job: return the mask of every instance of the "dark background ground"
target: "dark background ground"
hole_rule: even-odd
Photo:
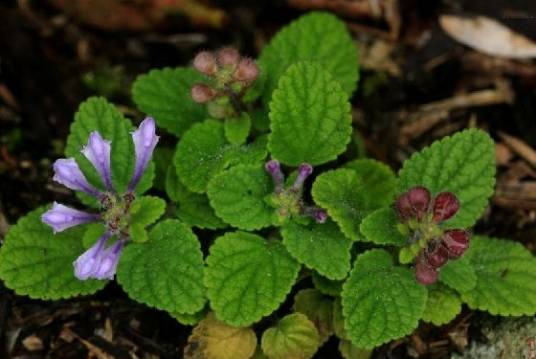
[[[112,1],[85,9],[82,16],[69,16],[68,0],[38,1],[1,1],[0,8],[0,238],[19,217],[36,206],[56,200],[70,201],[71,194],[51,184],[50,163],[61,155],[70,124],[79,102],[93,94],[105,95],[133,118],[140,119],[129,99],[130,84],[135,76],[154,67],[186,65],[197,51],[232,44],[253,57],[276,30],[305,11],[292,6],[304,1],[221,1],[205,14],[176,14],[161,19],[159,5],[167,1],[132,0],[119,2],[131,9],[141,9],[137,14],[103,19],[102,13]],[[377,18],[363,10],[351,12],[335,6],[334,10],[346,20],[361,46],[362,77],[359,90],[353,100],[355,125],[364,138],[369,155],[389,163],[396,169],[409,154],[436,139],[464,127],[474,125],[487,129],[497,142],[498,180],[496,197],[475,231],[520,241],[532,251],[536,251],[536,153],[530,149],[536,147],[536,66],[535,62],[502,60],[479,54],[449,38],[439,27],[436,16],[445,11],[461,14],[485,14],[536,41],[536,3],[530,0],[472,1],[449,0],[411,1],[381,1],[379,3],[399,5],[394,14]],[[118,358],[180,358],[190,329],[180,325],[166,314],[132,302],[113,283],[93,297],[57,302],[41,302],[18,296],[0,285],[0,358],[85,358],[88,354],[101,359],[113,355]],[[436,329],[423,324],[414,335],[384,346],[375,352],[377,357],[447,357],[450,352],[463,350],[469,340],[479,340],[479,323],[486,315],[465,310],[450,324]],[[337,358],[335,342],[328,342],[317,358]],[[222,15],[228,21],[219,23]],[[528,150],[519,141],[529,144]]]

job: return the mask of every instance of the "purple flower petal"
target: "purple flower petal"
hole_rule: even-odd
[[[98,221],[100,217],[98,214],[93,214],[77,210],[63,205],[56,202],[54,202],[53,207],[41,216],[42,222],[52,227],[54,233],[60,232],[68,228],[82,224],[91,222]]]
[[[154,119],[148,117],[142,122],[137,130],[132,133],[132,136],[135,148],[136,163],[133,176],[128,187],[129,191],[133,191],[137,185],[146,167],[152,156],[153,151],[159,139],[159,138],[155,133],[156,128]]]
[[[90,278],[94,278],[100,266],[102,260],[103,250],[107,241],[112,235],[110,232],[105,232],[94,245],[77,258],[77,260],[73,263],[74,267],[74,273],[77,278],[81,280],[86,280]]]
[[[108,279],[110,280],[114,278],[119,260],[124,244],[123,240],[118,240],[111,246],[104,251],[101,257],[101,260],[98,268],[94,274],[95,279]]]
[[[65,159],[60,159],[56,160],[53,166],[55,172],[53,180],[73,190],[77,190],[85,192],[93,196],[98,197],[100,196],[100,192],[88,182],[78,166],[74,158],[69,158]]]
[[[298,171],[298,175],[292,187],[295,189],[301,189],[305,180],[307,179],[307,177],[311,175],[313,171],[313,167],[310,164],[304,163],[299,166]]]
[[[111,177],[111,165],[110,160],[111,142],[103,139],[98,131],[94,131],[89,136],[87,145],[81,151],[84,155],[93,165],[100,175],[103,182],[108,190],[112,191],[113,189]]]
[[[284,176],[282,172],[280,167],[280,163],[276,160],[269,160],[265,165],[265,170],[272,176],[275,188],[275,193],[278,194],[282,192],[284,181]]]

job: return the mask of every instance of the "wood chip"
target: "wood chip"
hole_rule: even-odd
[[[34,334],[29,336],[22,340],[22,344],[27,350],[32,351],[39,351],[43,349],[44,348],[42,340],[37,336]]]
[[[500,143],[496,143],[495,148],[495,156],[497,165],[504,166],[506,166],[510,161],[513,157],[513,154],[509,147],[504,144],[499,142]]]
[[[508,146],[517,154],[524,159],[536,169],[536,151],[533,149],[526,143],[520,139],[502,132],[499,132],[499,136],[507,146]]]

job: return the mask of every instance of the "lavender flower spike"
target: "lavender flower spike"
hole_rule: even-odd
[[[95,131],[90,134],[87,144],[81,151],[84,155],[93,165],[100,175],[102,180],[105,185],[107,190],[113,191],[111,176],[111,165],[110,160],[111,142],[103,139],[99,132]]]
[[[41,216],[42,222],[52,227],[54,233],[60,232],[68,228],[82,224],[91,222],[98,221],[100,217],[98,214],[93,214],[77,210],[63,205],[56,202],[54,202],[53,207]]]
[[[142,122],[137,130],[132,133],[132,136],[135,147],[136,162],[133,176],[128,187],[129,191],[133,191],[137,185],[146,167],[152,156],[153,151],[159,139],[155,132],[156,128],[154,119],[148,117]]]
[[[113,245],[106,249],[102,255],[99,267],[94,274],[94,277],[101,280],[106,279],[110,280],[114,278],[119,260],[124,244],[123,240],[117,240]]]
[[[90,278],[95,278],[101,264],[103,255],[105,253],[103,250],[107,241],[113,235],[109,232],[105,232],[98,240],[94,245],[81,255],[77,259],[73,264],[75,269],[75,275],[78,279],[82,280],[86,280]]]
[[[283,188],[284,180],[284,176],[280,168],[280,163],[276,160],[270,160],[265,164],[265,168],[268,173],[272,176],[274,182],[275,188],[275,193],[278,194],[282,192]]]
[[[88,182],[78,166],[74,158],[68,158],[66,159],[60,159],[56,160],[53,166],[55,172],[53,180],[73,190],[79,190],[99,198],[100,192]]]
[[[298,171],[298,175],[292,187],[292,188],[296,190],[301,188],[302,187],[304,182],[308,176],[312,174],[313,170],[313,168],[310,164],[304,163],[299,166]]]

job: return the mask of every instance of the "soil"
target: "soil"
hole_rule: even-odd
[[[482,14],[501,21],[529,39],[536,40],[536,3],[529,0],[495,1],[430,0],[426,2],[386,0],[380,2],[398,4],[395,15],[378,18],[366,13],[353,14],[341,8],[332,9],[346,21],[360,45],[362,69],[359,90],[353,99],[355,127],[364,139],[364,147],[369,156],[385,161],[395,169],[413,152],[441,137],[468,126],[485,128],[497,142],[498,179],[496,195],[474,232],[516,240],[536,252],[536,129],[536,63],[529,61],[494,60],[458,43],[442,31],[436,20],[441,13]],[[72,194],[51,183],[51,163],[61,155],[73,116],[80,102],[92,95],[105,95],[132,118],[142,119],[129,98],[130,85],[136,76],[154,67],[186,65],[198,51],[232,44],[254,57],[275,31],[305,11],[293,1],[268,1],[224,0],[216,4],[227,21],[211,23],[208,16],[188,13],[163,17],[154,8],[149,22],[101,22],[71,14],[63,1],[3,1],[0,5],[0,239],[16,220],[34,207],[53,201],[75,202]],[[168,315],[132,301],[113,282],[94,296],[54,302],[44,302],[18,296],[0,284],[0,358],[180,358],[190,330]],[[375,358],[447,358],[454,352],[462,352],[470,342],[480,340],[481,322],[488,320],[488,315],[465,309],[452,323],[438,328],[423,324],[410,336],[385,345],[375,351]],[[317,354],[317,358],[338,358],[337,343],[331,339]],[[161,4],[165,1],[129,0],[118,2],[136,8],[146,3]],[[528,146],[528,152],[522,152],[520,142]],[[174,143],[170,137],[162,143]]]

